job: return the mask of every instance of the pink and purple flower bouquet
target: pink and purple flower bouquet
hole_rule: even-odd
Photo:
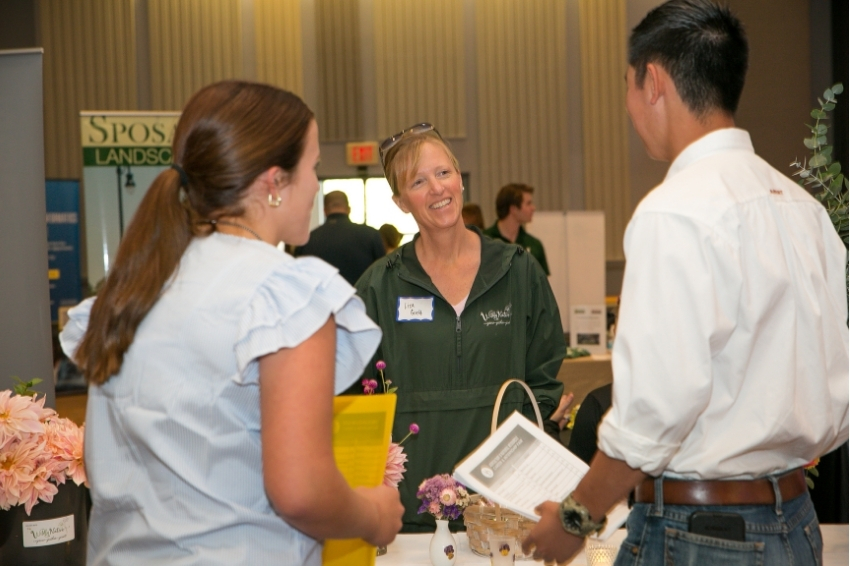
[[[447,474],[440,474],[424,480],[420,485],[417,492],[417,498],[423,501],[417,513],[429,513],[439,520],[454,520],[459,518],[464,510],[470,503],[470,496],[466,487],[459,483]]]

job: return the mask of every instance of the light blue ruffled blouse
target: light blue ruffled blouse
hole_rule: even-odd
[[[89,527],[88,564],[251,565],[320,565],[322,545],[286,524],[271,507],[264,491],[261,450],[258,358],[283,348],[296,346],[317,331],[333,313],[337,327],[335,390],[339,394],[358,378],[380,342],[381,331],[368,317],[353,288],[330,265],[311,257],[294,259],[264,242],[217,233],[193,240],[158,302],[141,323],[119,373],[103,385],[89,387],[85,443],[85,459],[94,505]],[[92,304],[91,298],[70,311],[70,321],[61,334],[62,348],[72,356],[84,334]]]

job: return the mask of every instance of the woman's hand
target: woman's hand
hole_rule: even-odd
[[[570,407],[574,399],[574,395],[572,392],[562,395],[558,406],[548,419],[558,423],[559,430],[563,430],[569,420],[570,414]]]
[[[396,488],[382,485],[374,488],[356,488],[357,494],[368,500],[375,510],[375,524],[372,534],[362,538],[374,546],[385,546],[394,540],[402,525],[402,516],[404,512],[404,508],[400,501],[400,495]]]
[[[331,316],[326,323],[309,338],[294,348],[283,349],[260,358],[261,433],[265,490],[273,508],[289,525],[318,540],[327,539],[361,538],[373,544],[387,544],[400,529],[403,510],[397,490],[386,487],[355,489],[350,488],[336,465],[332,447],[333,395],[336,342],[336,324]]]

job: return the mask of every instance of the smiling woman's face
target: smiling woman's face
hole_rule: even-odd
[[[452,227],[460,221],[462,205],[462,181],[460,173],[456,170],[450,157],[440,145],[432,142],[425,142],[420,147],[418,158],[415,168],[399,187],[399,195],[392,198],[402,211],[411,213],[419,226],[420,231]]]

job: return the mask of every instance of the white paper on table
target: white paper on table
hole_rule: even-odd
[[[514,411],[497,429],[494,433],[455,467],[453,478],[491,500],[533,521],[539,520],[533,509],[546,500],[559,502],[572,492],[589,469],[588,465],[518,412]],[[629,510],[624,499],[608,515],[608,520],[605,530],[598,536],[603,541],[626,522]]]

